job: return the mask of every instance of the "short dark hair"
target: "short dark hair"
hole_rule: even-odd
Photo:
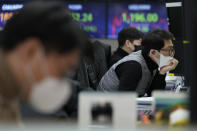
[[[145,51],[148,53],[150,50],[151,49],[159,50],[163,48],[164,46],[164,41],[167,40],[172,40],[174,38],[173,34],[165,30],[161,29],[155,29],[153,30],[148,32],[144,37],[142,41],[142,45]]]
[[[124,45],[126,41],[126,40],[130,40],[132,42],[135,40],[137,40],[141,38],[143,38],[143,33],[135,28],[131,27],[127,27],[129,28],[123,28],[118,34],[118,39],[119,47],[125,46]]]
[[[36,2],[27,3],[23,8],[14,14],[12,18],[8,20],[1,34],[2,35],[1,44],[2,48],[4,52],[9,52],[16,48],[20,43],[28,38],[33,37],[38,38],[42,42],[46,52],[55,51],[61,54],[62,53],[66,53],[76,48],[80,48],[82,44],[86,42],[86,37],[82,30],[81,30],[73,20],[68,10],[58,2],[55,3],[49,2],[36,1]]]

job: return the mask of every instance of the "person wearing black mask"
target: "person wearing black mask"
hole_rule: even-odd
[[[128,55],[133,52],[140,50],[141,50],[142,46],[141,48],[141,43],[143,35],[143,33],[135,28],[131,27],[127,27],[129,28],[125,28],[120,31],[118,35],[118,42],[119,46],[117,50],[116,50],[112,56],[110,61],[109,64],[110,67],[118,61],[124,57]]]

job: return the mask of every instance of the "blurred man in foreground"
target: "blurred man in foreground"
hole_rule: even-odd
[[[19,99],[23,99],[29,102],[35,108],[43,112],[50,112],[54,111],[64,103],[68,96],[68,83],[60,79],[66,75],[74,68],[78,61],[81,46],[86,42],[86,38],[83,33],[72,19],[65,7],[61,6],[58,4],[43,2],[35,2],[27,4],[8,21],[1,34],[0,69],[0,121],[17,121],[20,119],[18,103]]]

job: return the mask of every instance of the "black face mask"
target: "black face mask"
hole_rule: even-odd
[[[135,45],[134,44],[135,48],[134,52],[136,52],[140,50],[142,50],[142,46],[141,45],[137,46]]]

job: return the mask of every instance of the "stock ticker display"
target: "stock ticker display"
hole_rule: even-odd
[[[133,4],[122,2],[116,3],[112,2],[108,4],[101,2],[81,2],[77,3],[65,2],[65,7],[69,9],[74,20],[78,21],[77,22],[84,31],[88,33],[91,38],[117,38],[118,33],[122,28],[132,26],[130,27],[135,27],[145,33],[156,28],[160,28],[168,30],[167,10],[166,9],[165,4],[157,3],[149,3]],[[22,8],[24,4],[20,3],[15,3],[17,4],[11,3],[13,4],[0,4],[0,30],[5,26],[7,20],[13,16],[14,12]]]
[[[7,20],[13,16],[13,12],[0,12],[0,28],[3,28],[6,23]]]
[[[167,10],[165,6],[165,4],[158,3],[140,4],[119,3],[111,3],[110,5],[109,3],[108,16],[108,38],[117,38],[118,32],[125,27],[135,27],[145,33],[156,28],[160,28],[163,29],[168,30]]]
[[[68,9],[71,11],[71,14],[74,20],[76,20],[82,29],[89,34],[90,37],[97,38],[105,38],[106,36],[106,4],[104,3],[85,2],[83,3],[68,3],[66,4]]]
[[[14,12],[22,8],[23,6],[23,4],[0,4],[0,29],[2,29],[6,23],[8,19],[9,19],[13,16]]]

